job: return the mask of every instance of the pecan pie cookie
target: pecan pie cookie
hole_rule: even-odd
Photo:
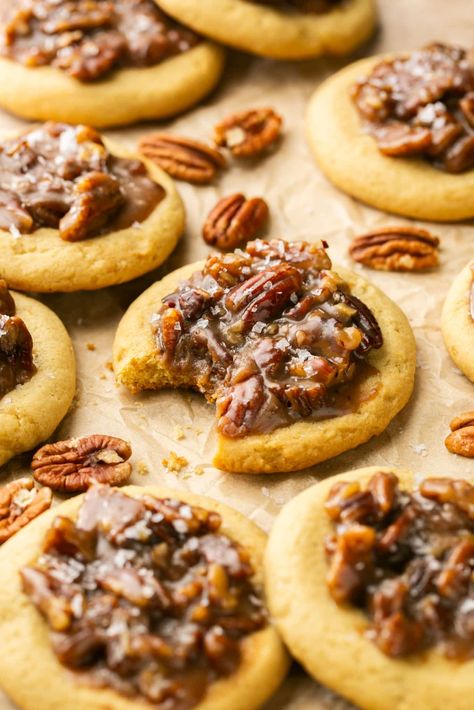
[[[258,55],[280,59],[301,59],[313,57],[326,53],[339,55],[352,51],[366,40],[373,32],[376,21],[375,1],[371,0],[156,0],[157,4],[173,17],[199,32],[217,41]]]
[[[25,118],[39,120],[53,120],[102,126],[122,125],[145,119],[155,119],[176,114],[194,105],[214,87],[222,72],[224,60],[223,50],[201,38],[165,15],[152,0],[22,0],[14,3],[3,3],[0,13],[0,105]]]
[[[71,342],[65,328],[55,314],[39,302],[17,293],[10,293],[4,281],[0,280],[0,466],[18,453],[29,450],[50,436],[68,411],[74,397],[76,384],[74,355]]]
[[[353,196],[380,209],[416,218],[440,221],[454,221],[474,217],[474,56],[461,48],[439,44],[434,44],[409,53],[364,59],[344,69],[328,80],[317,90],[310,104],[307,118],[309,140],[317,162],[330,180],[338,187]]]
[[[227,506],[202,496],[154,487],[129,487],[119,490],[97,485],[84,496],[79,496],[42,515],[7,542],[1,549],[0,629],[3,650],[0,660],[0,685],[23,710],[76,710],[165,708],[171,710],[249,710],[260,707],[282,681],[288,666],[287,656],[267,614],[262,593],[262,558],[267,537],[257,526]]]
[[[290,651],[318,681],[331,688],[363,710],[391,710],[401,708],[471,710],[474,685],[473,581],[474,577],[474,487],[467,479],[420,477],[404,470],[370,467],[338,475],[309,488],[286,505],[274,524],[265,556],[265,583],[270,612]]]
[[[114,345],[114,368],[117,379],[133,392],[170,387],[193,388],[204,394],[208,401],[216,404],[217,449],[213,461],[218,467],[233,472],[266,473],[292,471],[310,466],[361,444],[382,431],[407,402],[414,386],[415,348],[412,332],[402,311],[382,293],[355,274],[343,270],[333,271],[323,243],[314,243],[257,240],[230,254],[212,255],[203,263],[191,264],[172,273],[146,291],[133,303],[119,325]]]
[[[472,261],[459,273],[453,282],[445,301],[442,313],[442,331],[445,343],[451,357],[459,369],[474,383],[474,261]]]
[[[96,289],[130,280],[159,266],[172,251],[183,229],[184,217],[183,206],[172,181],[165,173],[145,159],[136,157],[105,140],[93,128],[49,122],[0,143],[0,274],[13,288],[42,292],[87,290]]]

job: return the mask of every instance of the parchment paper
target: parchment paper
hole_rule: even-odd
[[[346,254],[350,238],[370,227],[406,222],[356,203],[329,185],[312,161],[304,136],[304,110],[311,93],[321,81],[351,59],[314,61],[296,64],[272,62],[234,53],[229,56],[227,72],[219,88],[203,106],[162,126],[167,130],[202,139],[212,136],[212,128],[218,119],[235,110],[268,105],[278,110],[285,118],[284,138],[277,151],[263,161],[242,165],[236,163],[211,188],[178,184],[187,209],[187,230],[175,252],[161,269],[130,284],[95,292],[41,297],[63,320],[74,342],[78,365],[78,391],[76,405],[57,431],[56,439],[98,433],[120,436],[132,441],[134,469],[132,482],[143,485],[156,482],[209,495],[235,507],[268,531],[281,506],[298,492],[326,476],[367,465],[393,465],[433,474],[474,472],[473,461],[448,454],[443,444],[451,417],[473,407],[474,388],[449,359],[440,334],[440,310],[450,282],[474,254],[474,225],[425,225],[442,239],[441,268],[425,275],[382,273],[355,266]],[[199,233],[204,219],[219,197],[238,191],[267,198],[273,218],[267,235],[296,239],[327,239],[334,262],[356,269],[379,286],[404,309],[414,330],[418,347],[417,387],[411,402],[380,437],[335,459],[298,474],[266,476],[237,476],[218,472],[209,464],[212,441],[213,410],[196,394],[164,392],[134,397],[116,386],[109,366],[115,329],[127,306],[151,283],[173,269],[203,257],[209,251]],[[474,35],[473,0],[380,0],[381,28],[375,38],[357,56],[418,47],[435,39],[470,46]],[[267,710],[343,709],[349,706],[315,684],[297,667],[279,693],[268,703]],[[110,133],[133,149],[138,136],[157,127],[150,124]],[[28,457],[21,457],[4,468],[1,483],[28,472]],[[168,472],[162,462],[172,451],[190,462],[178,473]],[[9,131],[26,125],[9,115],[0,112],[0,131]],[[11,710],[13,706],[0,694],[0,710]]]

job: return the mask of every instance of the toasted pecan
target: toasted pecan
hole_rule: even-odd
[[[218,146],[227,147],[235,157],[251,157],[261,153],[274,144],[280,134],[283,119],[271,108],[262,108],[264,109],[249,110],[233,114],[223,120],[215,126],[214,139]]]
[[[34,486],[33,478],[22,478],[11,482],[0,488],[0,545],[44,511],[50,507],[52,499],[51,489],[46,487],[37,491]]]
[[[132,452],[129,443],[119,438],[103,435],[92,435],[84,438],[76,438],[45,445],[36,452],[32,460],[32,468],[35,479],[41,483],[49,486],[54,490],[64,492],[74,492],[85,491],[94,483],[120,485],[126,482],[131,474],[131,465],[128,461]]]
[[[399,225],[379,228],[368,232],[355,238],[349,248],[349,252],[354,260],[364,265],[377,270],[411,272],[428,270],[436,267],[439,263],[439,257],[438,253],[439,239],[426,230],[418,227]]]
[[[139,142],[139,153],[150,159],[175,179],[197,184],[206,184],[212,182],[217,174],[218,170],[225,168],[227,163],[225,157],[220,151],[201,142],[195,140],[163,133],[155,133],[144,136]]]
[[[269,213],[267,204],[263,199],[258,197],[247,199],[240,193],[236,193],[220,200],[209,214],[203,228],[203,238],[209,244],[223,250],[232,250],[244,244],[258,234],[266,223]]]
[[[451,420],[450,424],[451,432],[448,436],[445,441],[446,448],[452,453],[469,458],[474,458],[474,411],[469,411]]]

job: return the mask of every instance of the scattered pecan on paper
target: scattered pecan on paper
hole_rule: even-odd
[[[203,238],[210,245],[222,250],[232,250],[246,243],[258,235],[267,222],[269,214],[268,205],[263,199],[258,197],[247,199],[243,194],[237,193],[219,200],[208,216],[203,228]]]
[[[139,152],[145,157],[152,161],[174,178],[196,184],[206,184],[212,182],[216,176],[218,171],[226,167],[227,162],[223,154],[217,149],[195,140],[163,133],[153,133],[143,137],[139,142]]]
[[[114,485],[124,484],[129,478],[131,474],[131,465],[128,461],[132,452],[130,444],[122,439],[105,435],[93,435],[82,438],[76,438],[45,445],[36,452],[32,460],[33,475],[37,481],[57,491],[64,492],[78,492],[86,490],[95,483]]]
[[[45,487],[37,491],[34,486],[33,478],[22,478],[11,482],[0,488],[0,545],[44,511],[50,507],[52,500],[52,492],[50,488]]]
[[[384,227],[366,233],[354,239],[348,250],[354,260],[370,268],[378,270],[412,272],[429,270],[439,265],[439,257],[438,253],[439,239],[426,230],[418,227],[401,226]]]
[[[474,411],[469,411],[451,420],[450,424],[451,432],[448,436],[445,441],[446,448],[452,453],[469,458],[474,458]]]
[[[235,157],[251,157],[261,153],[274,144],[280,135],[282,124],[282,119],[272,108],[262,108],[264,109],[249,110],[233,114],[216,125],[214,131],[214,140],[218,146],[228,148]]]

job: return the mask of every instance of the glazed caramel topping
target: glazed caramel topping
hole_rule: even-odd
[[[0,400],[7,393],[15,389],[17,385],[22,385],[29,381],[36,371],[33,361],[33,342],[30,334],[23,320],[15,315],[16,310],[14,300],[9,292],[5,281],[0,280]]]
[[[110,687],[125,695],[141,697],[162,710],[185,710],[199,703],[213,682],[234,672],[241,661],[241,640],[266,626],[266,614],[252,581],[253,571],[247,551],[220,531],[221,519],[218,514],[174,500],[145,496],[136,499],[111,488],[95,486],[86,494],[76,521],[58,516],[45,538],[43,554],[35,564],[22,569],[23,588],[50,626],[53,649],[62,664],[82,674],[84,681],[94,685]]]
[[[248,1],[259,4],[273,6],[278,9],[289,11],[293,10],[299,13],[310,14],[323,14],[330,11],[343,2],[343,0],[248,0]]]
[[[465,480],[446,478],[427,478],[411,493],[400,490],[398,477],[391,473],[381,472],[374,475],[364,488],[357,482],[343,482],[333,485],[326,503],[326,511],[335,526],[335,533],[326,539],[326,551],[329,563],[327,582],[331,594],[338,604],[351,604],[364,611],[371,621],[367,636],[388,656],[401,657],[437,646],[449,657],[463,660],[474,657],[474,486]]]
[[[165,195],[163,188],[151,180],[143,163],[138,160],[118,158],[109,153],[100,136],[94,129],[84,126],[73,126],[50,122],[0,144],[0,229],[9,230],[13,236],[32,232],[42,227],[58,228],[61,238],[68,241],[76,241],[123,229],[146,219]]]
[[[269,431],[300,419],[318,415],[333,416],[347,412],[355,401],[349,394],[344,404],[338,396],[345,385],[350,383],[371,350],[382,346],[382,337],[378,324],[369,309],[350,293],[348,286],[331,268],[331,263],[323,244],[257,240],[230,254],[209,256],[203,269],[181,284],[177,291],[165,297],[158,312],[151,320],[159,352],[164,356],[174,382],[195,388],[217,403],[218,429],[224,436],[235,437]]]
[[[368,76],[361,78],[353,87],[352,96],[366,129],[375,139],[381,152],[390,156],[422,156],[438,168],[454,173],[466,172],[474,167],[474,65],[472,57],[463,49],[440,44],[433,44],[421,50],[379,62]]]
[[[0,53],[29,67],[51,65],[67,72],[76,79],[85,82],[101,79],[111,71],[123,67],[143,67],[155,65],[164,60],[187,51],[199,43],[199,38],[191,31],[173,21],[161,12],[152,0],[22,0],[0,10]]]

